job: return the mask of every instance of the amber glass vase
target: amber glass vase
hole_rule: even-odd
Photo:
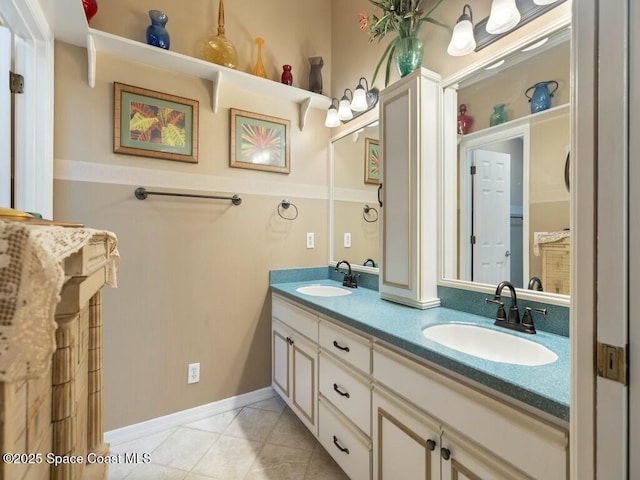
[[[223,0],[219,0],[218,21],[218,28],[217,35],[210,36],[205,43],[204,48],[204,57],[207,61],[230,68],[236,69],[238,62],[237,52],[235,46],[225,37],[224,14],[224,7]]]
[[[252,71],[253,75],[265,78],[267,77],[264,65],[262,59],[262,47],[264,43],[264,39],[258,36],[255,40],[257,47],[257,58],[256,63]]]

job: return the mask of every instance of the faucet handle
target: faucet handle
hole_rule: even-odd
[[[533,317],[531,311],[544,314],[542,315],[547,315],[547,309],[541,308],[530,307],[526,307],[525,312],[523,316],[521,324],[525,333],[530,333],[535,334],[536,332],[534,324]]]
[[[485,302],[488,303],[493,303],[498,305],[498,310],[496,316],[496,321],[506,321],[507,317],[506,318],[506,313],[504,309],[504,304],[500,299],[500,297],[494,297],[493,299],[485,298]]]

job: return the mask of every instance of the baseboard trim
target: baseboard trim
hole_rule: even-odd
[[[277,396],[276,392],[271,386],[261,389],[185,410],[113,430],[104,433],[105,443],[119,444],[134,440],[163,431],[170,428],[179,426],[193,422],[234,409],[239,408]]]

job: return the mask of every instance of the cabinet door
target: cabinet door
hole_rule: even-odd
[[[272,323],[272,386],[286,402],[289,398],[290,392],[289,372],[290,356],[289,346],[290,338],[290,333],[281,323],[274,319]]]
[[[391,394],[376,388],[373,394],[373,471],[375,480],[396,480],[400,478],[404,480],[440,480],[440,475],[440,427],[434,420],[415,410]]]
[[[449,431],[445,428],[442,437],[442,446],[439,451],[441,459],[442,480],[483,480],[490,479],[521,480],[533,478],[500,459],[480,446],[471,442],[462,436]]]
[[[300,335],[292,334],[291,339],[291,369],[292,385],[293,389],[291,398],[292,402],[292,406],[301,417],[301,419],[312,431],[316,432],[317,387],[317,346],[307,341]]]
[[[439,300],[437,296],[438,265],[438,187],[439,117],[439,75],[422,68],[382,91],[380,100],[381,150],[382,154],[381,175],[383,202],[381,213],[381,226],[382,236],[379,292],[382,298],[418,308],[428,308],[438,306]]]

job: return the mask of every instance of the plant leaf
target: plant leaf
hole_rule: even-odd
[[[388,55],[390,56],[390,51],[395,44],[396,40],[398,39],[394,39],[388,44],[383,53],[375,69],[372,80],[371,84],[373,85],[374,84],[378,74],[380,68],[383,62]]]
[[[393,47],[390,52],[388,56],[386,68],[385,79],[385,87],[387,87],[389,82],[390,72],[391,65],[393,56],[394,53],[396,48],[396,44],[399,38],[398,36],[392,43],[393,43]]]

